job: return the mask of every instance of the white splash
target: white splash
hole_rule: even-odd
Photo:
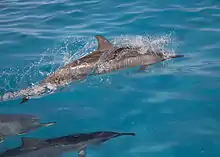
[[[176,42],[174,37],[171,33],[169,34],[158,36],[152,36],[148,35],[142,36],[138,35],[134,36],[130,36],[126,35],[118,37],[115,37],[113,41],[113,44],[121,46],[134,47],[140,47],[141,49],[142,50],[137,53],[146,54],[144,53],[154,52],[156,56],[156,52],[159,50],[163,53],[168,56],[170,55],[174,55],[175,53],[174,48],[168,48],[168,46],[175,46],[177,42]],[[150,50],[152,51],[147,51]]]

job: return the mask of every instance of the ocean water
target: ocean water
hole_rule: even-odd
[[[122,137],[111,140],[102,145],[88,149],[87,157],[110,157],[114,156],[123,157],[220,157],[220,151],[220,96],[220,4],[219,0],[138,0],[134,1],[128,0],[34,0],[0,0],[0,88],[1,94],[8,91],[14,91],[25,88],[40,81],[59,67],[81,56],[89,53],[98,47],[94,35],[102,35],[115,44],[126,41],[131,44],[141,44],[144,39],[149,39],[159,47],[166,47],[177,54],[185,54],[184,58],[175,59],[153,65],[144,72],[137,73],[139,67],[130,68],[109,74],[91,77],[76,83],[60,92],[37,99],[33,99],[24,104],[19,104],[21,100],[13,100],[0,103],[0,112],[38,115],[42,121],[57,121],[56,125],[51,127],[38,129],[23,136],[9,137],[0,147],[2,151],[18,146],[20,142],[20,137],[48,138],[75,133],[101,131],[136,132],[136,137]],[[75,152],[64,153],[62,157],[76,156]]]

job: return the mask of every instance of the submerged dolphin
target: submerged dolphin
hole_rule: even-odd
[[[86,157],[86,148],[91,145],[98,145],[103,143],[106,141],[116,137],[127,135],[131,136],[135,136],[135,133],[122,133],[103,131],[105,132],[96,132],[88,133],[76,134],[49,139],[45,140],[41,139],[29,138],[22,138],[22,145],[16,148],[11,149],[6,151],[1,154],[0,153],[0,157],[44,157],[42,156],[51,157],[61,157],[63,153],[70,151],[77,151],[78,153],[78,157]]]
[[[25,133],[32,131],[41,127],[45,127],[50,126],[55,124],[55,122],[41,123],[39,117],[31,115],[13,114],[0,114],[0,142],[3,142],[5,137],[17,135],[27,134]]]
[[[139,66],[143,69],[152,64],[173,58],[183,57],[183,55],[170,55],[162,50],[156,50],[156,52],[151,49],[144,49],[144,51],[142,47],[118,47],[114,46],[106,39],[102,36],[96,36],[98,43],[98,48],[94,51],[88,55],[78,59],[69,64],[65,66],[60,68],[52,74],[50,75],[37,85],[17,92],[11,93],[7,93],[3,95],[2,100],[13,99],[16,97],[23,97],[22,104],[32,98],[41,96],[48,92],[53,92],[59,87],[63,87],[70,83],[74,81],[85,79],[87,76],[92,75],[107,73],[129,67]]]

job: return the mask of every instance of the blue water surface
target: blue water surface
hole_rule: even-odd
[[[90,77],[84,81],[77,83],[61,92],[37,99],[33,99],[22,105],[19,104],[21,100],[17,100],[0,103],[0,113],[21,113],[38,115],[44,121],[57,121],[57,126],[42,128],[27,134],[21,137],[48,138],[82,132],[104,131],[135,132],[136,137],[122,137],[111,140],[102,145],[88,149],[87,157],[110,157],[114,156],[123,157],[220,157],[220,151],[220,71],[220,1],[215,0],[99,0],[1,0],[0,5],[0,92],[13,91],[28,87],[32,83],[36,83],[45,78],[47,73],[54,71],[74,54],[87,54],[98,46],[94,36],[102,35],[111,41],[118,37],[129,36],[150,36],[162,40],[165,36],[172,40],[171,46],[177,54],[185,54],[184,58],[172,60],[150,66],[146,72],[137,73],[138,68],[132,68],[106,75]],[[20,145],[20,136],[8,138],[0,149],[5,150]],[[63,155],[63,157],[71,157],[76,152],[70,152]]]

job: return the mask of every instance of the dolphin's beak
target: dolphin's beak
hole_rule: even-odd
[[[185,56],[183,55],[170,55],[172,56],[168,56],[168,57],[161,60],[162,61],[163,61],[173,58],[180,58]]]
[[[183,55],[174,55],[172,56],[168,57],[170,58],[180,58],[185,56]]]
[[[118,133],[112,137],[125,136],[135,136],[137,134],[133,133]]]

